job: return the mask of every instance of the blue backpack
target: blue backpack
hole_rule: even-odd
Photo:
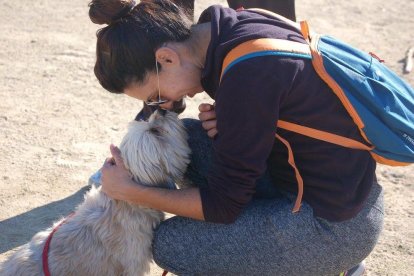
[[[315,70],[318,74],[330,87],[340,100],[358,127],[362,135],[370,146],[339,136],[283,121],[278,121],[278,127],[287,129],[318,139],[353,148],[368,150],[377,162],[395,166],[408,165],[414,162],[414,89],[389,69],[374,55],[368,54],[329,36],[315,34],[310,32],[306,20],[299,24],[269,11],[258,9],[250,9],[248,10],[281,19],[300,30],[308,44],[303,44],[291,41],[267,38],[251,40],[237,46],[229,52],[223,63],[222,76],[235,64],[240,61],[258,56],[275,55],[311,59]]]
[[[233,66],[241,61],[259,56],[274,55],[310,59],[316,72],[329,86],[339,99],[359,129],[362,136],[370,146],[348,138],[302,125],[281,120],[277,121],[277,127],[281,128],[314,138],[346,147],[369,151],[375,160],[380,163],[395,166],[409,165],[414,162],[414,90],[408,84],[389,69],[375,55],[365,53],[330,36],[320,35],[310,32],[306,20],[299,24],[281,16],[265,10],[257,9],[248,9],[255,12],[282,20],[299,30],[308,43],[304,44],[291,41],[268,38],[264,38],[247,41],[233,48],[226,56],[223,62],[221,77]],[[303,194],[303,180],[298,169],[295,164],[293,151],[288,141],[276,133],[276,137],[288,148],[288,161],[294,170],[298,185],[298,194],[293,209],[294,213],[299,211]]]

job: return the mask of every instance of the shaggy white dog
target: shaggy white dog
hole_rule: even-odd
[[[159,211],[130,204],[109,198],[98,188],[93,187],[85,196],[84,202],[77,207],[73,216],[69,217],[55,232],[51,241],[48,256],[49,269],[52,276],[74,275],[78,276],[95,275],[99,276],[120,275],[142,275],[148,272],[150,263],[152,259],[151,245],[153,234],[153,230],[164,218],[164,214]],[[160,186],[166,188],[172,188],[173,182],[181,178],[188,164],[190,151],[187,142],[187,134],[181,122],[174,112],[156,112],[150,118],[148,122],[131,122],[127,133],[120,146],[121,153],[125,164],[137,182],[147,185]],[[37,233],[28,244],[24,245],[0,267],[0,275],[15,276],[26,276],[44,275],[42,264],[42,252],[46,241],[53,228],[62,221],[45,231]]]

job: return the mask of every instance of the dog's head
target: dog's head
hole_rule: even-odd
[[[129,124],[128,131],[120,145],[121,154],[123,158],[125,165],[132,174],[135,181],[145,185],[153,185],[169,187],[172,181],[181,178],[185,171],[189,161],[190,150],[187,141],[187,133],[182,123],[175,113],[166,111],[157,111],[146,121],[133,121]]]

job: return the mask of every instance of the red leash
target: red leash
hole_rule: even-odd
[[[62,225],[66,222],[68,218],[72,217],[75,214],[73,213],[72,213],[69,215],[64,219],[63,219],[61,223],[54,228],[49,235],[45,243],[42,254],[42,259],[43,271],[45,276],[51,276],[49,269],[48,262],[48,255],[50,244],[51,241],[54,234],[60,227]]]

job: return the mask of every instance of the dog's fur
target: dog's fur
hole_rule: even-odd
[[[154,229],[164,217],[163,212],[130,204],[108,198],[99,188],[93,187],[85,196],[84,202],[77,207],[75,214],[66,221],[55,233],[51,242],[48,257],[49,269],[52,276],[57,275],[142,275],[149,271],[149,265],[152,259],[151,245]],[[181,178],[189,161],[190,150],[187,143],[187,134],[181,122],[174,113],[168,112],[164,115],[157,112],[150,117],[149,122],[131,122],[127,133],[120,146],[121,153],[125,164],[133,176],[134,180],[145,185],[160,186],[171,188],[171,182]],[[0,275],[25,276],[43,275],[42,262],[42,251],[46,240],[53,227],[45,231],[37,233],[28,244],[23,245],[15,254],[0,267]]]

